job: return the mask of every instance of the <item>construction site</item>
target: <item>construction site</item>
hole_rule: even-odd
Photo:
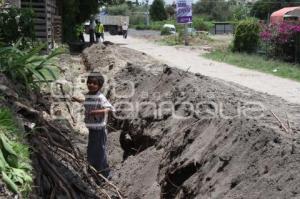
[[[106,31],[102,28],[101,37],[88,41],[89,36],[94,37],[94,32],[86,33],[84,29],[92,27],[92,19],[77,26],[81,43],[77,41],[61,43],[65,29],[62,27],[66,1],[45,0],[25,1],[5,1],[0,17],[2,26],[9,27],[3,16],[11,15],[12,21],[22,21],[22,13],[16,17],[16,10],[5,7],[12,2],[20,7],[35,9],[35,18],[25,13],[39,41],[46,43],[39,46],[24,39],[20,28],[13,29],[18,37],[14,38],[0,29],[0,198],[97,199],[296,199],[300,198],[300,85],[296,75],[289,78],[277,74],[283,69],[277,65],[269,71],[256,70],[241,61],[247,68],[226,62],[210,59],[206,55],[230,47],[235,35],[211,35],[207,32],[199,31],[190,37],[190,45],[167,45],[161,41],[177,41],[181,33],[162,36],[159,31],[149,30],[141,31],[128,29],[129,17],[124,17]],[[98,145],[101,137],[101,154],[97,147],[95,157],[91,158],[91,145]],[[299,71],[297,64],[286,63],[291,71]],[[95,159],[100,157],[105,169],[99,169]],[[93,120],[97,128],[89,128],[89,120]],[[83,50],[73,51],[72,47],[79,44]],[[98,138],[91,137],[95,131]],[[95,29],[100,29],[99,20]],[[253,55],[240,53],[245,57]],[[237,52],[223,51],[228,54]]]

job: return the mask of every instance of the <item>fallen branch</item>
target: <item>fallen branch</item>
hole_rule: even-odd
[[[288,130],[283,123],[281,121],[277,115],[271,110],[270,110],[272,114],[276,119],[287,134],[288,133],[290,132]]]

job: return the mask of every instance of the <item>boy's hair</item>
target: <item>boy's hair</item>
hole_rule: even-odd
[[[105,81],[104,77],[99,73],[90,73],[87,79],[87,83],[91,81],[96,81],[100,87],[102,87]]]

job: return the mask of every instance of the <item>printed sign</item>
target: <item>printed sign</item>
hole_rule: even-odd
[[[177,23],[192,23],[192,0],[177,0],[176,3],[176,13]]]

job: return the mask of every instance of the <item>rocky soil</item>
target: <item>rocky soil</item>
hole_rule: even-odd
[[[114,117],[109,125],[109,158],[114,171],[113,182],[119,187],[126,198],[147,198],[151,199],[188,198],[241,198],[245,199],[262,198],[300,198],[300,192],[300,105],[288,103],[282,99],[262,93],[234,84],[181,70],[162,64],[143,53],[115,45],[106,46],[94,45],[84,51],[83,55],[86,65],[91,70],[100,72],[106,76],[107,85],[104,91],[118,110]]]

